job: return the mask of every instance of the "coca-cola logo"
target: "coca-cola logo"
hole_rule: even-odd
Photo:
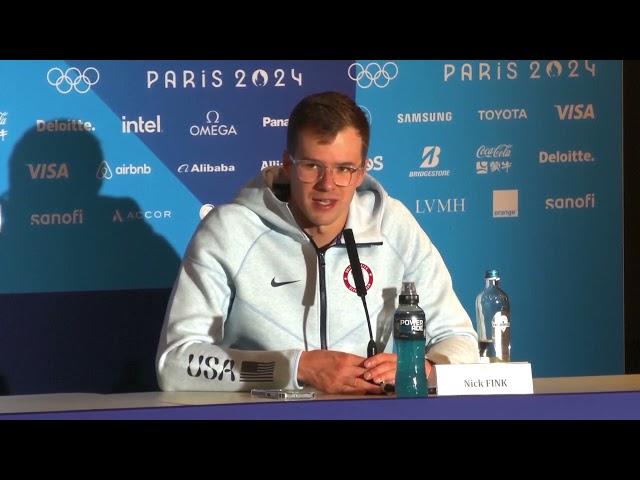
[[[477,149],[476,156],[477,159],[490,158],[507,158],[511,157],[511,153],[512,144],[501,144],[491,147],[482,145]]]

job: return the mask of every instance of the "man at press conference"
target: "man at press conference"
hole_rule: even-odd
[[[378,394],[395,381],[397,357],[393,350],[393,318],[401,282],[414,282],[426,315],[425,369],[428,376],[434,363],[468,363],[478,361],[477,337],[469,317],[453,290],[452,279],[437,248],[403,204],[386,193],[382,186],[365,172],[371,128],[362,110],[346,95],[336,92],[323,92],[303,98],[290,114],[281,167],[269,167],[242,189],[232,203],[216,207],[201,221],[188,247],[170,297],[156,357],[156,367],[160,388],[169,391],[246,391],[256,388],[315,389],[328,393],[357,394]],[[365,284],[372,337],[354,281],[343,230],[352,230]],[[367,346],[372,339],[375,353],[368,357]]]

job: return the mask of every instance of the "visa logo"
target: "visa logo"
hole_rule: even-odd
[[[568,104],[566,105],[555,105],[558,116],[560,120],[578,120],[595,119],[595,115],[594,108],[592,104]]]
[[[32,179],[48,179],[69,178],[68,164],[64,163],[60,164],[54,163],[40,163],[36,164],[27,164],[31,178]]]

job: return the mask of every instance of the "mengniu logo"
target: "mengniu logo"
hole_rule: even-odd
[[[356,293],[355,280],[354,282],[351,265],[348,265],[344,271],[343,276],[343,280],[347,288],[352,292]],[[366,290],[369,290],[372,285],[373,281],[373,274],[369,266],[363,263],[360,264],[362,270],[365,283]]]

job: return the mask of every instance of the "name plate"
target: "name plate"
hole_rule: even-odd
[[[463,364],[435,364],[435,380],[438,396],[457,395],[485,395],[508,394],[533,394],[533,388],[531,364],[527,362],[515,362],[511,363],[485,363]]]

